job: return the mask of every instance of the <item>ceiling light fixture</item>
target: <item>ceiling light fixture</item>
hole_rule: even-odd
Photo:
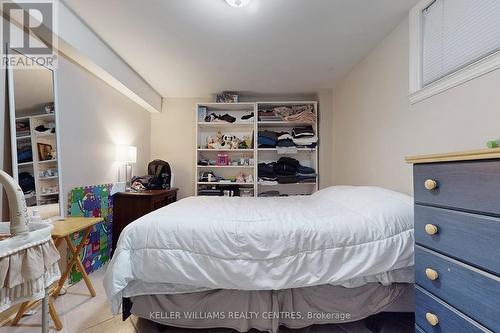
[[[239,8],[247,6],[250,2],[252,0],[225,0],[227,3],[228,4],[233,7]]]

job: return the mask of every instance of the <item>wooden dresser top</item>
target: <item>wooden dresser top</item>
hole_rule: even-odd
[[[500,148],[494,148],[492,149],[485,149],[469,151],[447,153],[441,154],[422,155],[418,156],[411,156],[405,158],[406,162],[411,164],[430,163],[460,161],[480,160],[487,159],[500,159]]]

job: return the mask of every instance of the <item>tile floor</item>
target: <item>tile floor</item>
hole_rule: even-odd
[[[90,276],[97,294],[95,298],[91,298],[83,281],[68,288],[67,293],[57,298],[55,304],[63,323],[63,330],[58,333],[155,333],[159,332],[170,333],[234,333],[233,331],[225,329],[199,330],[190,330],[171,328],[159,328],[153,323],[132,316],[125,321],[121,320],[121,315],[113,316],[110,311],[102,284],[102,280],[106,266]],[[300,333],[374,333],[366,327],[376,327],[375,333],[413,333],[413,317],[406,315],[392,315],[388,317],[372,318],[365,322],[352,323],[343,325],[328,325],[316,326],[300,330]],[[0,327],[0,333],[40,333],[41,314],[38,310],[34,315],[24,317],[16,327],[8,326]],[[299,331],[283,329],[279,333],[299,333]],[[255,330],[248,333],[260,333]]]

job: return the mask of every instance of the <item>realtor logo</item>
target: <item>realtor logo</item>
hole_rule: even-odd
[[[56,2],[49,0],[1,0],[1,8],[3,13],[2,28],[2,38],[3,52],[2,67],[16,67],[21,66],[24,68],[43,66],[52,69],[56,67],[56,58],[55,51],[57,46],[56,25]]]

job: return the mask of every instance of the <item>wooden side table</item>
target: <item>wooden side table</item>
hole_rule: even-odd
[[[120,234],[125,227],[130,223],[143,216],[153,211],[163,207],[176,201],[178,189],[174,188],[175,189],[163,190],[154,190],[139,192],[119,192],[114,195],[113,214],[113,245],[112,250],[114,251]]]
[[[86,272],[79,256],[81,250],[87,241],[93,226],[103,221],[103,218],[94,218],[70,217],[65,219],[53,222],[54,229],[52,231],[52,237],[57,248],[64,239],[72,255],[65,270],[57,284],[53,289],[49,297],[49,311],[57,331],[62,329],[62,323],[54,306],[52,298],[57,298],[61,289],[69,275],[74,265],[76,265],[81,273],[88,289],[92,297],[97,296],[93,286]],[[15,326],[19,321],[27,310],[36,304],[39,301],[23,302],[11,324]],[[71,241],[70,235],[84,230],[83,236],[79,244],[75,247]]]

